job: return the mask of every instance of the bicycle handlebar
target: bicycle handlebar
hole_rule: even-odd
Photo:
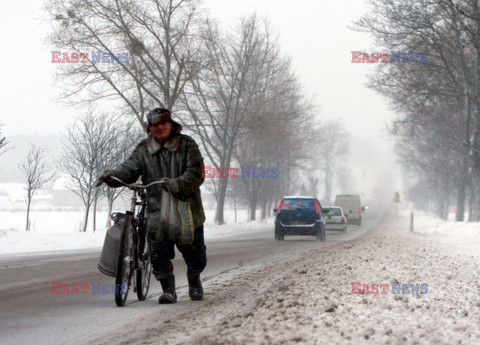
[[[137,183],[129,184],[114,176],[110,176],[111,179],[116,181],[122,184],[130,189],[135,190],[146,189],[156,184],[165,184],[165,182],[160,180],[156,181],[154,181],[146,185],[138,184]]]

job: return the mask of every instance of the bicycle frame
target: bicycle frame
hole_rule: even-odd
[[[139,300],[145,300],[148,292],[152,267],[149,256],[149,252],[148,237],[146,231],[146,225],[145,212],[146,208],[145,189],[155,184],[160,184],[164,181],[156,181],[147,185],[135,184],[128,184],[115,177],[110,177],[133,191],[131,199],[130,209],[127,213],[127,221],[122,235],[116,273],[116,285],[127,288],[117,289],[115,295],[115,299],[117,306],[122,306],[125,304],[130,287],[132,283],[133,273],[137,274],[134,283],[134,292],[137,292],[137,296]],[[139,210],[136,206],[140,206]]]

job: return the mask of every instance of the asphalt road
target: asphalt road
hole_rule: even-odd
[[[100,254],[96,251],[77,251],[70,252],[29,256],[0,257],[0,344],[75,344],[88,343],[88,339],[100,336],[130,322],[144,312],[160,307],[157,302],[160,291],[159,283],[152,278],[148,299],[140,303],[133,292],[129,293],[127,304],[123,309],[115,306],[113,294],[93,294],[90,283],[113,284],[115,279],[99,273],[97,266]],[[283,251],[300,250],[304,248],[331,246],[359,237],[381,221],[381,212],[369,211],[364,214],[363,226],[351,226],[346,234],[327,232],[327,242],[314,241],[314,237],[285,237],[285,241],[274,241],[271,225],[255,233],[231,235],[206,241],[208,260],[207,268],[202,275],[205,289],[213,282],[226,280],[251,268],[256,267]],[[188,302],[186,275],[186,268],[181,256],[178,252],[174,263],[179,303]],[[63,284],[88,284],[87,294],[52,294],[52,282],[59,282]]]

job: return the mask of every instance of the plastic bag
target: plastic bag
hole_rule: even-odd
[[[164,190],[162,190],[161,205],[160,215],[156,230],[156,239],[159,241],[172,241],[184,245],[190,245],[193,243],[194,233],[194,227],[193,218],[189,202],[179,200],[173,197],[171,194]]]

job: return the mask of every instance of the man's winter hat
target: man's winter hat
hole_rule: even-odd
[[[147,114],[147,121],[149,126],[161,123],[172,122],[171,114],[169,110],[164,108],[155,108]]]

